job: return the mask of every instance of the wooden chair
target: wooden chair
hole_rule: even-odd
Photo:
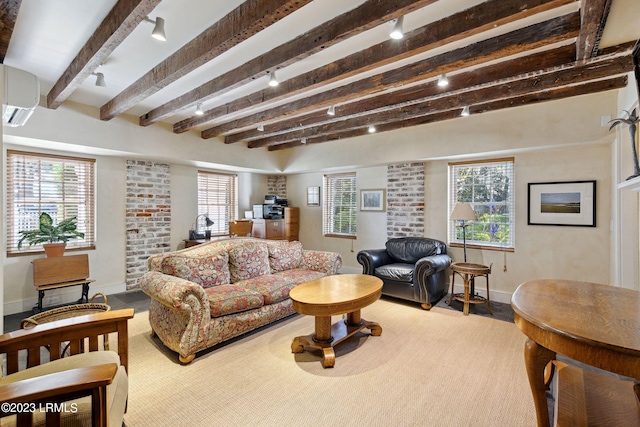
[[[78,412],[89,412],[92,426],[121,426],[126,407],[128,390],[128,320],[134,317],[134,309],[124,309],[74,317],[38,325],[30,329],[17,330],[0,336],[0,357],[6,356],[5,376],[0,379],[0,402],[3,408],[0,417],[15,416],[16,425],[23,426],[44,422],[39,416],[45,416],[47,426],[68,425],[66,417],[78,422],[84,417]],[[110,333],[117,334],[117,352],[99,350],[99,337]],[[63,357],[60,349],[68,341],[71,356]],[[74,400],[89,396],[82,401]],[[48,352],[41,350],[48,347]]]
[[[252,234],[253,220],[240,220],[236,221],[229,221],[229,233],[230,237],[238,237],[251,236]]]

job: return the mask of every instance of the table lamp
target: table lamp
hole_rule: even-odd
[[[451,221],[452,220],[462,221],[461,227],[463,228],[463,238],[464,258],[464,262],[468,261],[467,260],[466,251],[466,227],[470,224],[466,224],[466,221],[474,221],[478,219],[470,204],[466,203],[457,203],[450,217]]]
[[[205,230],[204,237],[200,231],[200,226],[198,222],[200,217],[204,217],[205,221],[205,227],[211,227],[214,223],[208,216],[207,214],[201,214],[196,217],[195,224],[195,230],[190,230],[190,240],[195,240],[199,239],[204,238],[210,238],[211,234],[211,230]]]

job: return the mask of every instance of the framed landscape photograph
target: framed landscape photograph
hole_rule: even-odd
[[[555,225],[596,227],[596,181],[575,181],[571,182],[528,183],[528,225]]]
[[[360,210],[365,211],[384,212],[386,209],[386,189],[362,189],[361,192],[361,197]]]

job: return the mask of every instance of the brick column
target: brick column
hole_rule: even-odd
[[[387,187],[387,238],[404,237],[424,237],[424,200],[425,176],[423,163],[388,164]]]
[[[127,169],[126,182],[127,189],[126,200],[126,284],[127,290],[139,288],[138,280],[147,270],[147,260],[149,256],[170,250],[171,203],[170,194],[170,165],[140,160],[126,160]]]
[[[287,198],[286,177],[285,175],[268,175],[267,178],[267,194],[276,196],[279,198]]]

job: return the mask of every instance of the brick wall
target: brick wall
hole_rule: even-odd
[[[405,163],[388,165],[387,180],[387,238],[402,237],[424,237],[424,200],[425,176],[423,163]]]
[[[287,198],[286,179],[286,175],[268,175],[267,178],[267,195],[274,195],[280,198]]]
[[[139,279],[147,270],[147,259],[152,255],[168,251],[170,246],[171,205],[170,192],[170,165],[138,160],[127,160],[126,191],[126,286],[127,290],[139,288]]]

